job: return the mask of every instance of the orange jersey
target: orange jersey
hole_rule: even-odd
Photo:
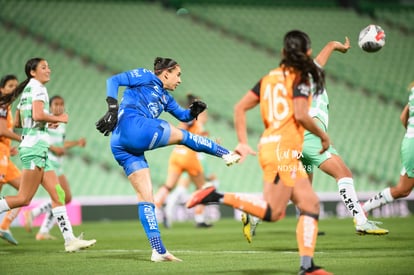
[[[179,174],[186,172],[191,176],[195,176],[203,172],[203,168],[196,152],[189,148],[183,145],[176,145],[174,149],[170,156],[169,163],[169,170]],[[193,120],[191,124],[186,124],[189,126],[188,131],[194,134],[201,135],[203,134],[203,127],[197,120]]]
[[[17,179],[21,175],[20,171],[13,163],[10,159],[11,140],[3,136],[0,136],[0,185],[11,181],[12,180]],[[7,119],[7,128],[11,131],[13,128],[13,119],[11,113],[11,106],[6,107],[0,106],[0,119]]]
[[[10,130],[14,129],[13,128],[13,120],[11,112],[11,106],[6,107],[2,106],[0,106],[0,119],[6,119],[7,121],[7,128]],[[11,141],[10,139],[3,136],[0,136],[0,143],[6,145],[9,149],[11,145]]]
[[[259,146],[259,158],[264,174],[264,178],[266,182],[272,182],[279,177],[285,185],[293,186],[294,182],[297,177],[307,177],[299,159],[301,155],[302,146],[304,138],[304,129],[301,125],[297,123],[294,116],[293,101],[294,97],[306,97],[310,106],[311,101],[310,92],[310,86],[305,83],[300,83],[298,74],[292,69],[286,69],[280,67],[271,71],[265,76],[260,81],[252,91],[256,93],[260,99],[260,106],[261,114],[265,129],[260,139]]]
[[[6,146],[2,143],[0,143],[0,185],[11,181],[20,177],[21,176],[21,172],[20,171],[16,166],[10,159],[10,148]],[[0,188],[1,190],[1,185]]]
[[[297,96],[302,96],[307,97],[310,105],[311,99],[309,92],[303,92],[297,88],[302,85],[296,85],[295,81],[298,77],[296,73],[292,70],[284,70],[280,67],[269,72],[270,73],[262,78],[260,84],[260,108],[265,130],[262,136],[262,140],[265,144],[267,139],[268,140],[275,136],[280,136],[293,145],[296,144],[302,145],[304,136],[304,128],[296,122],[294,117],[293,102],[293,98]]]

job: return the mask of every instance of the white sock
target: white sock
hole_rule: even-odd
[[[354,186],[353,179],[349,177],[345,177],[340,179],[339,179],[337,183],[338,185],[339,193],[349,213],[355,218],[357,226],[366,223],[367,219],[361,206],[357,197]]]
[[[181,186],[177,186],[168,196],[166,200],[166,208],[171,207],[175,207],[176,204],[178,204],[178,200],[180,196],[181,192],[180,189],[182,188]]]
[[[177,198],[177,200],[181,198],[187,194],[187,188],[183,186],[177,186],[173,192],[174,194]]]
[[[196,223],[204,223],[205,221],[204,212],[200,214],[195,214],[194,217]]]
[[[38,206],[32,209],[31,212],[33,219],[42,214],[51,211],[52,207],[51,202],[49,201],[47,202],[45,202]]]
[[[65,241],[66,242],[73,240],[75,237],[74,238],[72,227],[69,219],[67,214],[66,207],[64,206],[60,206],[52,209],[53,215],[54,216],[62,234]]]
[[[364,203],[363,208],[367,213],[373,209],[374,209],[391,202],[395,200],[394,199],[391,194],[390,188],[388,187],[383,190]]]
[[[49,211],[44,218],[41,226],[39,230],[39,233],[46,234],[48,234],[52,228],[55,222],[55,219],[53,215],[52,211]]]
[[[249,223],[253,224],[257,224],[261,222],[261,219],[255,216],[251,215],[250,218],[251,218],[251,222]]]
[[[181,186],[177,186],[168,196],[166,200],[165,210],[165,214],[167,218],[168,222],[170,222],[170,223],[176,218],[174,214],[177,206],[179,202],[179,197],[180,199],[182,192],[182,190],[183,188],[185,193],[185,188]]]
[[[0,198],[0,213],[6,212],[6,211],[10,210],[10,208],[5,199],[6,198]]]

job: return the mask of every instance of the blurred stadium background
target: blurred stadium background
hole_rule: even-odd
[[[400,112],[407,101],[407,86],[414,78],[414,1],[324,0],[307,1],[303,0],[163,0],[159,1],[107,0],[0,0],[0,42],[1,75],[12,73],[24,80],[24,63],[31,57],[39,56],[47,59],[53,71],[51,81],[47,86],[50,95],[63,94],[70,117],[66,139],[87,138],[87,146],[83,149],[75,149],[66,157],[65,170],[75,197],[84,205],[107,204],[123,204],[136,201],[133,191],[122,170],[113,159],[108,144],[110,139],[97,132],[93,123],[106,111],[106,78],[115,73],[139,67],[152,68],[155,56],[172,57],[182,65],[183,83],[173,94],[180,100],[189,92],[199,95],[209,106],[210,121],[207,127],[212,137],[220,139],[223,145],[232,149],[237,143],[232,123],[232,107],[269,69],[279,65],[283,34],[292,29],[302,29],[312,37],[314,55],[330,40],[343,40],[346,35],[351,39],[352,49],[345,55],[334,53],[327,66],[327,87],[330,97],[330,135],[338,151],[354,173],[357,192],[367,196],[397,182],[400,169],[399,149],[404,130],[399,121]],[[260,193],[262,188],[261,172],[256,158],[251,158],[241,165],[228,168],[219,160],[207,156],[208,170],[218,176],[221,190],[226,191]],[[371,23],[381,25],[386,33],[386,45],[379,53],[366,53],[358,48],[357,40],[360,29]],[[147,153],[155,189],[165,181],[170,147]],[[335,181],[317,170],[314,183],[315,188],[324,200],[339,200]],[[258,109],[249,115],[250,143],[254,147],[263,128]],[[35,198],[48,197],[41,188]],[[3,188],[3,195],[16,192],[8,188]],[[164,119],[173,121],[167,114]]]

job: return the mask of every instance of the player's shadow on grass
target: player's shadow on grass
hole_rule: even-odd
[[[90,258],[101,259],[107,258],[111,260],[132,260],[136,262],[151,262],[150,259],[151,255],[145,255],[130,253],[132,254],[126,253],[122,253],[120,254],[110,254],[98,256],[90,256]]]
[[[235,269],[218,272],[215,272],[215,274],[237,274],[250,275],[254,275],[261,274],[259,275],[274,274],[285,274],[283,275],[290,274],[297,274],[297,272],[293,272],[292,270],[288,270],[269,268],[265,269],[261,268],[263,269],[241,270],[233,270]]]

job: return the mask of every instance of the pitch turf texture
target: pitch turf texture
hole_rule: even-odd
[[[184,261],[155,263],[150,262],[151,250],[138,221],[88,222],[74,228],[76,233],[85,232],[85,238],[97,238],[97,245],[87,250],[75,253],[64,253],[63,240],[47,241],[35,241],[35,233],[28,233],[22,228],[12,228],[14,236],[19,242],[19,246],[12,246],[5,242],[0,242],[0,274],[170,274],[298,274],[298,256],[295,235],[296,219],[289,217],[277,223],[263,223],[259,225],[257,234],[252,243],[248,244],[242,234],[241,223],[232,219],[221,219],[210,229],[197,229],[191,222],[174,224],[172,229],[161,228],[162,236],[165,244],[172,253]],[[355,234],[351,219],[325,219],[320,221],[319,229],[327,234],[318,238],[317,251],[315,255],[316,263],[337,274],[413,274],[414,246],[414,217],[381,219],[384,227],[391,231],[388,236],[360,236]],[[52,232],[55,236],[60,236],[56,226]]]

